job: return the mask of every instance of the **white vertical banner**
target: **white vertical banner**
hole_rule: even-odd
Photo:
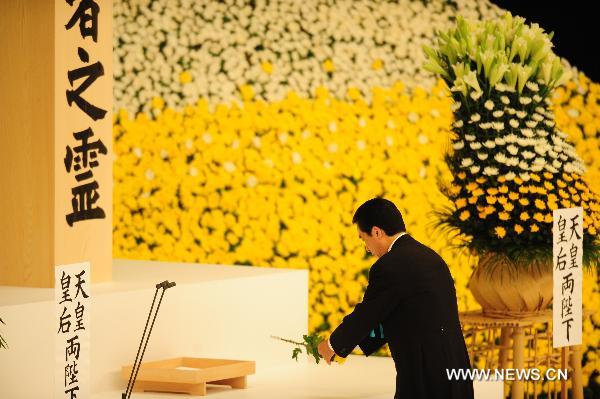
[[[55,399],[91,399],[90,378],[90,335],[91,287],[90,262],[79,263],[55,267],[55,307],[56,311],[55,322]]]
[[[553,340],[553,348],[577,345],[582,344],[582,283],[583,237],[583,211],[581,207],[558,209],[553,211]]]

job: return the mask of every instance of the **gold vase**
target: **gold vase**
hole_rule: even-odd
[[[468,286],[476,300],[481,306],[484,313],[498,315],[516,316],[545,310],[552,301],[553,289],[552,262],[534,261],[526,265],[514,263],[504,255],[490,252],[480,255],[477,266],[470,278]]]

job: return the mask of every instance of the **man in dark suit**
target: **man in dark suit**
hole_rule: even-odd
[[[329,339],[319,344],[319,352],[329,365],[334,355],[346,358],[358,345],[368,357],[387,342],[394,361],[397,373],[395,399],[473,399],[472,381],[449,380],[447,370],[454,369],[470,369],[470,363],[459,321],[454,282],[446,264],[439,255],[407,234],[401,214],[393,203],[383,198],[374,198],[361,205],[352,219],[357,224],[359,236],[365,243],[368,252],[379,258],[369,271],[369,282],[363,299],[332,333]]]

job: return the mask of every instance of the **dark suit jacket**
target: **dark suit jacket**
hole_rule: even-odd
[[[397,239],[390,251],[377,260],[370,270],[369,281],[363,300],[342,322],[331,335],[330,342],[337,355],[346,357],[358,344],[368,357],[387,342],[397,370],[396,387],[396,399],[473,399],[472,382],[448,381],[446,369],[457,368],[471,368],[459,321],[454,283],[447,265],[439,255],[407,234]],[[379,334],[381,325],[383,334]]]

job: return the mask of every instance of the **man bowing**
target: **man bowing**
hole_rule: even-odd
[[[358,345],[368,357],[387,342],[396,367],[396,399],[473,399],[472,381],[448,380],[447,369],[470,369],[470,363],[459,321],[455,289],[453,279],[445,262],[436,252],[417,241],[406,233],[401,213],[391,201],[381,198],[374,198],[361,205],[354,214],[353,223],[357,224],[359,237],[365,242],[367,251],[379,258],[370,268],[369,281],[363,299],[332,333],[329,339],[319,345],[319,352],[329,365],[334,355],[346,358]]]

